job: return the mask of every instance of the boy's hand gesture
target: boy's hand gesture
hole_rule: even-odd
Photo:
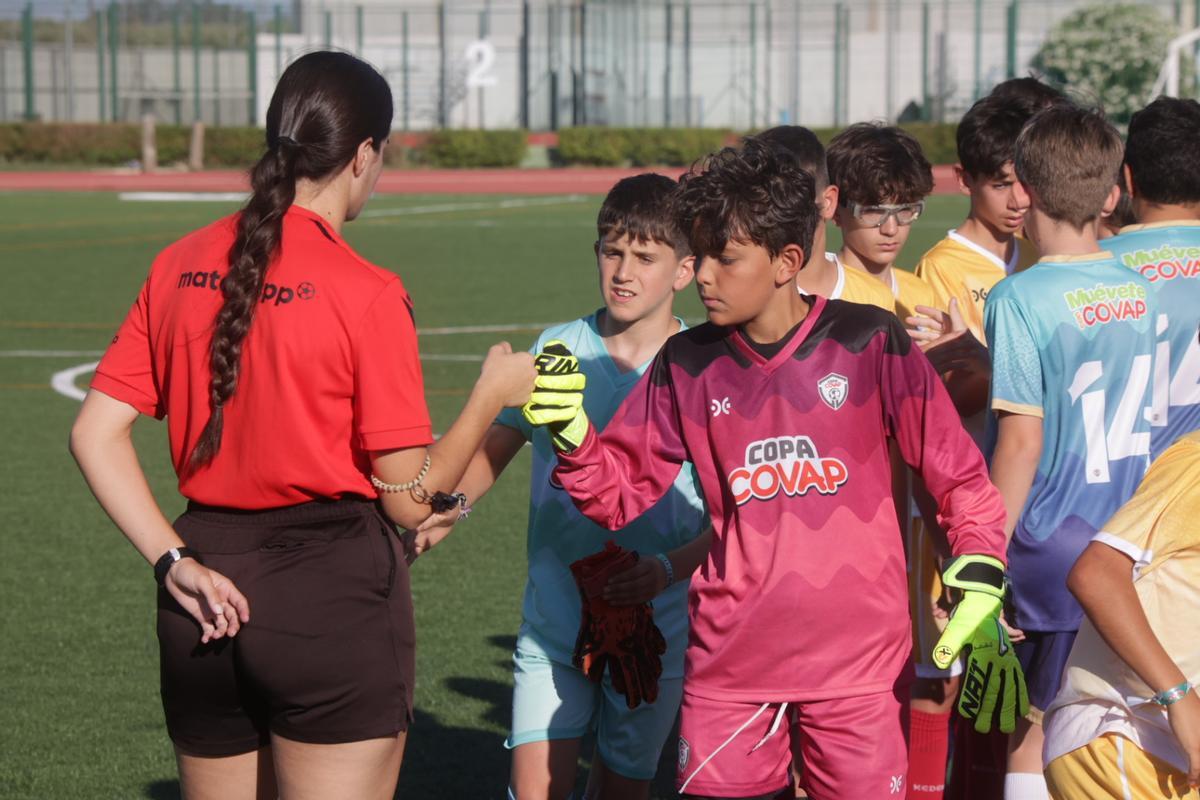
[[[1181,748],[1188,758],[1189,764],[1187,774],[1189,787],[1200,787],[1200,695],[1193,689],[1181,699],[1167,707],[1167,712],[1172,731]]]
[[[460,518],[460,509],[456,506],[446,511],[432,514],[415,529],[408,529],[400,536],[407,563],[411,565],[419,556],[431,549],[449,535]]]
[[[628,708],[632,709],[644,702],[654,702],[658,695],[658,681],[662,671],[661,657],[666,651],[665,639],[653,621],[652,608],[646,603],[622,606],[612,605],[605,597],[605,588],[612,576],[628,570],[638,559],[638,555],[609,541],[604,550],[572,563],[570,568],[580,592],[582,607],[581,625],[572,662],[593,681],[599,682],[607,666],[615,690],[625,696]]]
[[[562,341],[554,340],[546,343],[535,359],[537,374],[532,395],[522,409],[523,415],[532,426],[548,426],[556,450],[569,452],[581,445],[590,425],[583,409],[583,392],[587,380],[579,368],[578,360]]]
[[[939,374],[954,370],[969,370],[990,372],[991,364],[988,350],[969,330],[958,309],[957,298],[950,298],[948,312],[921,305],[915,308],[916,314],[905,319],[910,334]]]
[[[603,598],[612,605],[621,606],[643,604],[651,601],[667,588],[668,578],[665,566],[657,557],[640,558],[629,568],[611,577],[603,591]]]
[[[1028,713],[1029,703],[1023,675],[1007,633],[999,620],[1004,591],[1004,567],[996,558],[980,555],[963,555],[950,560],[944,565],[943,582],[948,587],[964,591],[943,634],[934,648],[933,657],[936,666],[947,668],[968,644],[970,648],[958,709],[965,718],[974,720],[976,730],[982,734],[997,726],[1002,732],[1013,732],[1017,717]]]
[[[476,386],[505,407],[517,407],[527,402],[535,376],[530,355],[526,352],[513,352],[509,342],[500,342],[489,349],[481,368],[481,374]]]

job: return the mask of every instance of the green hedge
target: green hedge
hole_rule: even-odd
[[[699,158],[723,146],[732,135],[728,130],[692,128],[647,128],[643,129],[621,128],[577,127],[559,131],[558,156],[566,164],[605,166],[629,165],[638,166],[688,166]]]
[[[686,166],[738,137],[724,129],[645,129],[578,127],[565,129],[558,134],[557,160],[570,165]],[[0,163],[46,163],[109,166],[125,164],[140,159],[140,125],[124,124],[0,123]],[[512,167],[520,164],[526,152],[526,133],[521,130],[445,130],[431,133],[418,147],[404,148],[396,135],[386,154],[388,166],[426,165],[451,168]],[[205,165],[209,167],[248,168],[264,150],[263,129],[247,127],[210,127],[205,130]],[[937,165],[956,162],[955,124],[909,123],[902,126],[919,140],[929,161]],[[158,163],[165,165],[186,160],[191,130],[186,126],[159,125],[157,129]],[[815,129],[819,138],[827,144],[838,129]]]
[[[135,124],[92,124],[17,123],[0,125],[0,161],[11,163],[49,163],[112,166],[125,164],[141,158],[141,128]],[[214,128],[205,130],[205,165],[212,167],[248,167],[261,155],[265,147],[262,128]],[[156,131],[156,143],[160,165],[187,160],[191,132],[187,126],[159,125]]]
[[[523,130],[443,130],[432,133],[420,151],[420,160],[433,166],[453,168],[505,167],[515,167],[522,161],[527,148],[527,133]]]

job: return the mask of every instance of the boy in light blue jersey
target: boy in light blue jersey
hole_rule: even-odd
[[[682,468],[672,489],[646,514],[615,535],[585,518],[551,476],[557,461],[547,428],[533,429],[520,413],[500,414],[458,488],[473,502],[483,495],[526,441],[534,445],[527,545],[529,569],[516,648],[512,729],[506,744],[513,752],[510,797],[561,800],[572,795],[581,739],[590,729],[596,732],[597,749],[586,793],[587,798],[647,798],[663,746],[675,721],[681,699],[684,651],[687,643],[687,596],[689,577],[708,552],[707,517],[690,463]],[[672,312],[672,300],[693,278],[692,260],[669,215],[669,199],[676,183],[665,176],[649,174],[623,179],[612,188],[599,212],[596,251],[604,308],[586,317],[545,330],[532,347],[536,354],[550,341],[560,340],[576,355],[589,387],[583,402],[590,419],[602,429],[670,336],[686,327]],[[656,701],[630,708],[607,671],[597,685],[571,663],[581,622],[581,598],[569,565],[605,549],[606,541],[613,539],[639,554],[637,565],[610,581],[605,599],[617,605],[653,601],[653,619],[666,641]],[[412,555],[428,549],[451,531],[458,511],[432,517],[414,535]]]
[[[1162,96],[1131,118],[1126,145],[1124,170],[1138,224],[1126,227],[1104,243],[1123,265],[1140,273],[1152,285],[1159,308],[1155,362],[1151,393],[1152,455],[1155,459],[1179,437],[1200,428],[1200,256],[1200,134],[1200,102]]]
[[[1150,461],[1150,424],[1146,414],[1153,355],[1155,306],[1149,282],[1122,266],[1096,243],[1097,219],[1117,203],[1122,150],[1119,134],[1096,112],[1064,105],[1042,111],[1023,130],[1016,145],[1015,172],[1032,199],[1024,227],[1043,256],[1036,265],[997,284],[986,301],[984,322],[993,362],[990,406],[999,421],[991,473],[1008,509],[1009,562],[1014,608],[1008,621],[1019,629],[1014,637],[1029,688],[1031,713],[1011,737],[1004,797],[1031,800],[1048,797],[1042,773],[1041,715],[1058,691],[1062,670],[1083,613],[1065,585],[1068,571],[1100,527],[1135,491]]]

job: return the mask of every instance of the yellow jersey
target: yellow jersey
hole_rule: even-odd
[[[1189,681],[1200,682],[1200,648],[1197,644],[1196,616],[1200,609],[1200,496],[1200,430],[1183,436],[1154,461],[1133,497],[1103,527],[1093,540],[1123,552],[1133,563],[1133,585],[1152,631]],[[1189,761],[1172,734],[1165,708],[1147,701],[1155,693],[1103,640],[1090,620],[1084,619],[1064,671],[1062,689],[1045,714],[1046,763],[1078,748],[1106,733],[1120,734],[1151,754],[1186,772]]]
[[[835,253],[826,252],[826,258],[835,264],[837,272],[837,279],[828,299],[837,299],[849,302],[872,305],[892,313],[895,313],[895,299],[884,284],[872,276],[853,268],[848,268],[843,264]]]
[[[984,305],[989,292],[1001,279],[1034,265],[1039,257],[1035,247],[1027,240],[1015,236],[1012,256],[1007,263],[951,229],[945,238],[932,247],[916,265],[915,274],[929,285],[937,299],[936,307],[946,310],[952,297],[957,298],[960,312],[967,326],[980,342],[985,342],[983,318]]]
[[[915,308],[919,305],[945,310],[933,289],[923,280],[912,273],[893,266],[891,273],[892,277],[892,290],[895,300],[895,313],[902,323],[907,317],[915,315]]]

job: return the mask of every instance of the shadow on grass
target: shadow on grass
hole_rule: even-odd
[[[169,780],[161,780],[152,782],[146,785],[144,796],[150,800],[180,800],[181,796],[180,782],[176,779]]]

